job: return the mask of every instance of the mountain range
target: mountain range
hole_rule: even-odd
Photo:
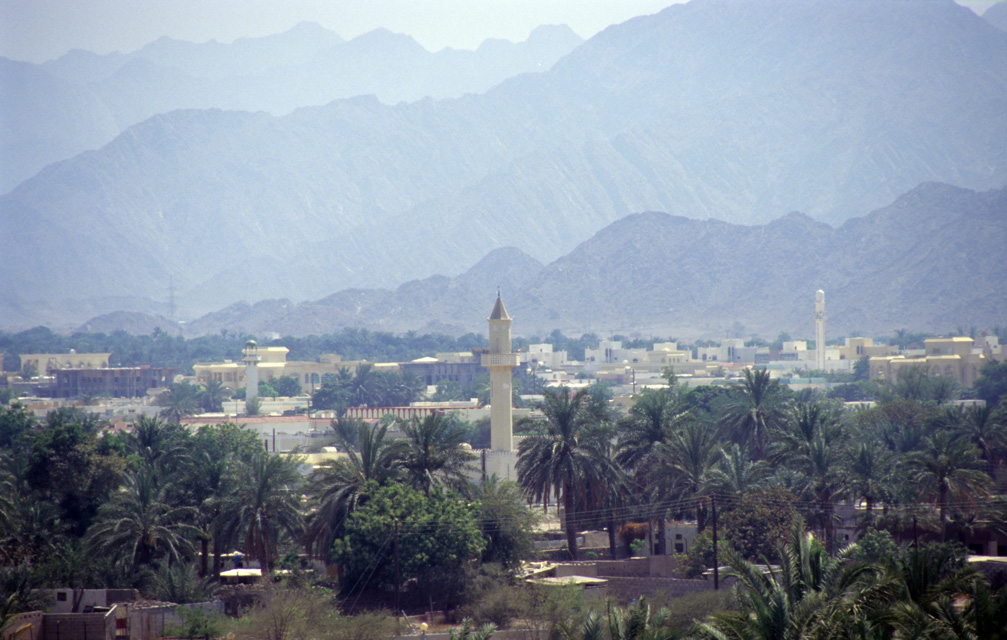
[[[170,329],[193,337],[225,330],[256,334],[311,335],[352,327],[398,332],[414,331],[455,334],[484,331],[495,291],[501,289],[519,335],[544,335],[556,328],[575,335],[587,331],[682,337],[771,336],[784,329],[798,336],[811,334],[814,290],[825,288],[830,335],[882,335],[900,328],[941,332],[964,326],[990,327],[1007,319],[1007,297],[1000,294],[1007,277],[1007,263],[1002,259],[1007,240],[1007,189],[979,192],[929,182],[904,195],[888,206],[834,228],[795,212],[763,225],[743,226],[715,220],[697,220],[655,212],[633,214],[607,226],[570,253],[545,266],[514,247],[494,250],[458,277],[437,276],[410,281],[394,289],[351,289],[315,301],[295,303],[288,299],[236,304]],[[168,330],[165,319],[114,313],[93,319],[79,329],[106,332],[121,328],[147,333],[155,326]]]
[[[981,192],[1007,185],[1007,34],[953,2],[866,2],[778,0],[696,0],[610,27],[571,51],[547,71],[510,78],[481,94],[387,105],[370,96],[299,109],[280,117],[263,112],[184,110],[159,114],[130,127],[102,148],[50,166],[0,198],[0,248],[7,272],[0,284],[0,314],[14,322],[66,321],[97,299],[119,298],[122,312],[162,310],[172,285],[183,316],[192,318],[241,300],[290,299],[294,304],[348,289],[394,288],[404,281],[459,271],[495,248],[516,246],[536,261],[552,264],[611,223],[639,211],[664,211],[678,219],[770,229],[770,222],[793,210],[833,227],[885,205],[923,182],[942,182]]]
[[[274,36],[240,39],[227,45],[214,41],[197,44],[164,37],[134,52],[100,55],[76,49],[56,59],[37,65],[0,58],[0,112],[9,113],[0,154],[5,171],[0,176],[0,192],[7,191],[46,165],[104,145],[128,127],[153,116],[180,109],[221,109],[286,114],[298,108],[361,95],[373,95],[387,104],[429,98],[446,98],[481,92],[514,75],[545,70],[584,41],[565,25],[538,27],[522,44],[490,39],[473,51],[447,49],[430,53],[409,36],[379,29],[347,41],[314,23],[302,23],[288,31]]]

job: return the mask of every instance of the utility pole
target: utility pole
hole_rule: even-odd
[[[719,571],[718,548],[718,539],[717,518],[716,499],[715,495],[711,496],[712,517],[713,523],[712,527],[713,549],[714,577],[714,589],[719,591]]]
[[[396,605],[397,614],[401,612],[400,591],[400,577],[399,554],[399,525],[397,517],[394,521],[394,543],[393,547],[394,559],[395,581]]]

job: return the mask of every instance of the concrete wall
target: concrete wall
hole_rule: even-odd
[[[713,580],[695,579],[654,578],[620,577],[608,577],[608,595],[616,601],[624,604],[643,596],[650,599],[678,597],[683,595],[714,590]],[[721,589],[727,588],[722,579]]]
[[[180,606],[189,609],[198,609],[210,614],[224,615],[224,605],[221,599],[207,602],[178,605],[170,603],[147,604],[130,606],[128,611],[129,627],[129,640],[155,640],[165,636],[165,630],[182,625],[182,619],[177,610]]]
[[[0,633],[1,640],[39,640],[43,635],[44,615],[42,611],[34,611],[14,615]]]
[[[44,632],[41,640],[116,640],[115,632],[116,606],[112,606],[108,611],[93,613],[76,613],[44,614]]]

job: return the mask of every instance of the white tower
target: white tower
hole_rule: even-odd
[[[815,326],[816,354],[816,367],[819,371],[823,371],[825,367],[825,292],[820,288],[815,295],[815,310],[814,314]]]
[[[259,376],[258,368],[258,364],[261,359],[257,351],[257,343],[253,340],[248,340],[243,353],[243,361],[246,366],[246,403],[257,397]]]
[[[513,451],[512,369],[518,365],[518,356],[511,351],[511,320],[498,293],[498,297],[488,320],[489,326],[489,353],[482,355],[482,366],[489,368],[491,391],[491,449],[495,451],[504,451],[509,452]]]

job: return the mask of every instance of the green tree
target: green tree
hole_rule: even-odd
[[[60,522],[68,528],[69,534],[77,538],[82,537],[89,526],[99,507],[119,485],[121,475],[126,469],[125,461],[115,452],[104,449],[106,439],[99,440],[98,435],[105,425],[97,416],[77,409],[63,408],[49,412],[44,425],[33,433],[25,473],[28,485],[38,498],[50,501],[58,508]]]
[[[373,483],[365,490],[371,497],[348,517],[345,535],[334,542],[332,557],[342,567],[340,581],[344,594],[367,586],[387,590],[395,590],[395,555],[398,551],[399,577],[402,582],[417,578],[434,568],[456,574],[461,572],[465,563],[478,557],[486,545],[478,527],[476,508],[464,501],[451,497],[436,489],[428,496],[405,485],[395,484],[380,488]]]
[[[436,402],[445,402],[465,399],[463,390],[457,382],[445,379],[437,383],[436,388],[436,392],[431,399]]]
[[[865,618],[863,614],[882,598],[888,599],[887,582],[864,565],[847,562],[844,556],[830,556],[821,544],[798,523],[790,529],[787,543],[781,547],[779,569],[766,572],[736,554],[728,553],[727,560],[740,585],[739,610],[715,615],[700,626],[701,637],[771,640],[790,638],[829,638],[850,637],[841,634]]]
[[[725,512],[722,517],[722,535],[743,558],[755,561],[761,561],[765,558],[771,561],[778,559],[778,550],[784,544],[793,528],[800,519],[795,506],[796,498],[791,492],[780,487],[751,491],[743,495],[739,502],[728,502],[723,505]]]
[[[293,376],[285,375],[277,378],[271,381],[271,385],[279,396],[288,397],[295,397],[301,395],[302,388],[299,379]]]
[[[588,396],[583,390],[572,395],[569,389],[564,388],[556,392],[546,392],[540,409],[545,417],[533,425],[531,434],[525,437],[519,445],[517,466],[518,483],[530,498],[539,503],[547,503],[550,495],[556,495],[563,505],[568,549],[573,560],[578,558],[576,537],[579,520],[576,508],[577,503],[592,506],[605,494],[610,480],[617,475],[617,469],[606,454],[604,441],[593,431],[594,417],[590,411]]]
[[[476,457],[472,452],[463,447],[468,433],[455,417],[439,413],[431,413],[421,418],[413,417],[402,426],[406,444],[402,464],[409,484],[428,495],[434,486],[445,486],[460,492],[466,491],[468,484],[466,471]]]
[[[791,411],[789,445],[786,455],[790,460],[790,466],[802,474],[802,488],[817,504],[820,510],[826,548],[831,554],[834,550],[834,512],[835,502],[846,494],[848,487],[848,475],[843,465],[845,453],[839,416],[834,406],[823,402],[800,403]]]
[[[978,451],[965,439],[943,431],[938,431],[925,438],[922,450],[910,453],[905,459],[905,463],[912,473],[922,496],[935,500],[939,513],[943,540],[947,538],[947,512],[950,498],[961,504],[974,503],[975,498],[986,494],[992,480],[980,469],[981,465],[978,459]]]
[[[25,362],[22,366],[20,373],[20,377],[25,381],[29,381],[37,376],[39,373],[35,364],[30,362]]]
[[[239,542],[247,554],[258,560],[264,571],[271,571],[277,556],[281,532],[299,540],[303,527],[300,509],[300,488],[301,478],[297,470],[300,460],[295,457],[282,456],[259,452],[246,464],[234,469],[235,477],[229,481],[234,490],[223,501],[218,518],[221,533],[224,539]]]
[[[183,418],[197,413],[200,406],[200,389],[188,382],[173,383],[161,401],[162,410],[161,416],[172,422],[178,423]]]
[[[710,470],[707,485],[712,491],[731,500],[739,499],[743,494],[762,488],[771,472],[766,461],[753,461],[748,454],[747,450],[733,442],[726,450],[721,448],[721,453],[714,467]]]
[[[756,459],[762,459],[765,455],[771,434],[778,429],[784,419],[785,399],[778,380],[771,379],[768,370],[762,369],[757,370],[745,369],[742,385],[733,389],[731,394],[721,408],[721,419],[726,426],[733,431],[736,441],[743,444],[748,442]]]
[[[189,432],[176,423],[166,423],[156,417],[141,416],[133,424],[132,430],[128,435],[126,441],[129,452],[137,456],[145,463],[149,465],[155,465],[163,469],[175,466],[179,458],[185,455],[187,440]]]
[[[976,395],[990,406],[996,406],[1002,397],[1007,396],[1007,361],[996,362],[991,361],[986,363],[980,371],[980,375],[974,385]]]
[[[9,449],[17,446],[21,448],[25,446],[32,431],[38,427],[38,421],[32,412],[18,402],[9,407],[0,407],[0,450]]]
[[[888,492],[891,481],[891,472],[892,458],[887,449],[875,441],[862,442],[848,453],[846,464],[846,474],[851,492],[853,496],[864,501],[865,513],[868,524],[872,523],[874,506],[885,497]]]
[[[166,499],[166,486],[158,482],[156,471],[144,465],[138,472],[126,474],[124,490],[116,494],[109,503],[102,506],[94,523],[87,533],[87,545],[89,549],[112,558],[126,558],[133,566],[150,566],[161,557],[173,563],[192,554],[192,545],[190,537],[198,534],[198,530],[186,522],[195,515],[188,508],[171,506]]]
[[[335,539],[344,535],[344,526],[348,517],[369,497],[366,489],[369,485],[380,487],[388,484],[402,476],[402,462],[405,451],[405,443],[387,438],[387,425],[370,425],[358,420],[355,424],[356,432],[352,437],[355,445],[351,445],[349,438],[340,438],[340,442],[346,453],[346,457],[320,467],[313,472],[308,484],[307,492],[312,509],[307,519],[307,542],[326,554]]]
[[[671,489],[678,497],[692,501],[696,506],[698,531],[702,532],[706,525],[706,512],[704,502],[704,497],[713,467],[720,453],[717,430],[695,420],[686,420],[672,435],[667,444],[661,447],[661,463],[658,473],[670,480]],[[658,534],[661,541],[665,539],[663,522],[665,517],[661,514]]]
[[[224,402],[232,397],[231,390],[216,379],[211,379],[206,382],[202,391],[199,397],[200,405],[204,411],[216,413],[222,412]]]
[[[678,403],[674,397],[665,391],[657,390],[645,390],[637,398],[628,414],[618,421],[618,444],[616,456],[617,463],[631,472],[637,469],[647,469],[653,466],[657,445],[668,440],[675,429],[688,414],[687,408]]]
[[[529,509],[518,485],[508,480],[500,480],[493,476],[483,481],[477,488],[475,496],[479,506],[478,520],[486,545],[481,556],[484,562],[496,562],[510,568],[518,567],[522,558],[527,556],[533,549],[532,530],[537,521],[536,515]]]

